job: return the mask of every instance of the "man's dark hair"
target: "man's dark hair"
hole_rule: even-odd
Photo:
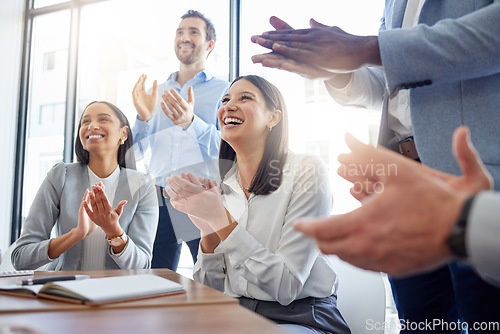
[[[209,19],[203,14],[195,10],[188,10],[186,13],[181,16],[181,20],[182,19],[193,17],[202,19],[206,24],[206,41],[214,40],[215,43],[216,39],[216,35],[215,28],[213,24],[210,19]]]

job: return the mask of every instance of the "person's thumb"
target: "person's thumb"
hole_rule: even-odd
[[[152,90],[152,96],[156,98],[158,94],[158,87],[157,80],[154,80]]]
[[[191,85],[188,89],[188,97],[187,102],[190,104],[194,104],[194,92],[192,87]]]
[[[328,26],[323,24],[316,21],[315,19],[311,18],[309,22],[311,27],[328,27]]]
[[[121,217],[122,211],[123,213],[123,209],[124,205],[128,202],[126,200],[122,200],[118,205],[115,210],[115,211],[119,217],[120,215]]]
[[[484,187],[492,188],[492,178],[483,163],[477,151],[471,142],[469,129],[465,126],[461,126],[455,130],[453,137],[453,150],[459,166],[465,178],[472,179],[485,184]]]

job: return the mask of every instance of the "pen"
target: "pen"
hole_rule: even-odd
[[[21,285],[31,285],[44,284],[50,282],[62,281],[73,280],[78,280],[87,279],[91,277],[87,275],[63,275],[61,276],[55,276],[36,278],[24,280],[21,283]]]

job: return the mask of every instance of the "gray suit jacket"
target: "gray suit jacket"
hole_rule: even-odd
[[[500,0],[427,0],[422,9],[417,26],[400,30],[406,6],[406,0],[387,0],[378,40],[383,64],[383,68],[366,67],[354,72],[350,100],[340,100],[332,87],[327,84],[328,91],[343,105],[352,105],[369,108],[383,108],[379,139],[379,144],[393,148],[396,140],[387,127],[387,97],[403,88],[410,89],[411,115],[416,144],[422,162],[437,169],[456,174],[460,173],[451,150],[452,133],[459,125],[467,125],[471,130],[471,137],[483,160],[496,180],[496,189],[500,189],[500,143],[496,138],[500,124],[500,12]]]
[[[22,233],[12,253],[12,263],[16,269],[35,269],[47,264],[46,270],[81,270],[82,240],[56,259],[52,261],[48,258],[48,248],[53,228],[57,236],[67,233],[78,225],[78,212],[84,193],[89,187],[88,169],[86,164],[76,163],[67,164],[59,163],[52,168],[40,187],[31,207],[27,218],[23,225]],[[158,217],[158,203],[153,179],[142,173],[130,169],[120,168],[120,175],[113,205],[114,208],[122,200],[128,200],[118,222],[129,237],[128,243],[124,251],[119,256],[111,255],[110,249],[105,255],[105,269],[120,269],[149,268],[151,264],[152,248],[156,232]]]
[[[461,173],[451,151],[451,141],[453,132],[459,125],[467,125],[471,131],[471,137],[482,158],[496,181],[496,187],[500,190],[500,142],[497,138],[500,120],[500,1],[482,0],[426,0],[419,17],[419,25],[406,29],[393,29],[401,26],[407,0],[387,0],[382,30],[379,35],[379,44],[388,93],[393,93],[402,88],[410,88],[411,116],[416,144],[422,162],[434,168],[454,174]]]
[[[417,149],[423,163],[448,173],[461,174],[452,153],[451,144],[453,131],[460,125],[467,125],[471,131],[471,138],[485,164],[494,177],[496,190],[500,190],[500,141],[497,137],[500,126],[500,0],[427,0],[422,9],[417,26],[401,30],[407,0],[387,0],[378,41],[384,68],[366,67],[354,72],[349,100],[326,82],[327,87],[331,95],[342,104],[370,108],[383,108],[379,139],[381,145],[394,148],[395,140],[387,125],[387,97],[401,89],[410,89],[411,116]],[[491,282],[493,276],[500,280],[499,266],[495,260],[500,252],[497,239],[500,235],[494,201],[481,197],[474,212],[475,222],[468,227],[467,242],[472,265],[476,267],[483,277]],[[495,241],[483,242],[488,235]]]

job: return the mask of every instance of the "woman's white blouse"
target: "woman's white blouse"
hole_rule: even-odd
[[[235,297],[243,296],[266,301],[276,301],[283,305],[287,305],[297,299],[308,297],[325,297],[331,295],[336,290],[336,275],[327,257],[320,252],[313,239],[307,237],[293,228],[294,221],[302,217],[320,217],[330,215],[333,202],[327,168],[319,158],[305,155],[297,155],[289,153],[283,171],[282,185],[270,195],[250,196],[248,201],[238,183],[236,166],[231,170],[222,186],[225,206],[238,223],[236,227],[227,238],[218,245],[213,254],[204,254],[200,248],[194,270],[194,279]]]
[[[83,249],[81,269],[84,270],[105,270],[105,255],[110,247],[106,235],[102,229],[98,226],[94,232],[86,237],[83,241]],[[87,165],[89,178],[89,191],[92,191],[92,186],[102,181],[104,185],[104,191],[108,199],[109,203],[113,203],[120,174],[120,168],[118,165],[112,174],[106,178],[99,178]]]

